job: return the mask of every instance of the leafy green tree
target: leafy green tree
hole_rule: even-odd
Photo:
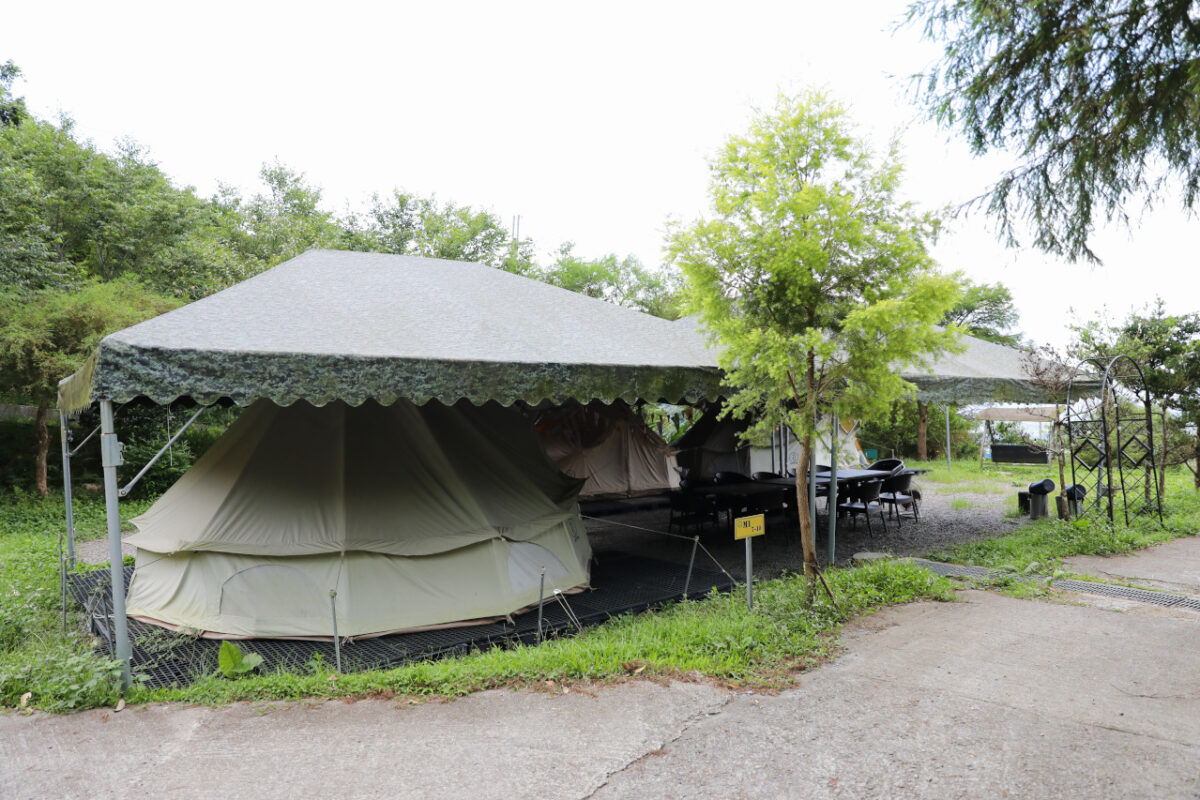
[[[635,257],[630,255],[621,260],[614,254],[608,254],[597,259],[584,259],[574,254],[574,243],[568,242],[561,245],[554,262],[546,268],[537,270],[532,274],[541,280],[572,291],[669,319],[678,318],[679,274],[673,270],[654,271],[647,268]]]
[[[135,143],[124,141],[113,156],[77,139],[71,119],[52,124],[28,115],[20,125],[0,126],[0,284],[5,292],[22,294],[74,286],[89,277],[109,280],[124,274],[135,274],[158,291],[194,299],[248,275],[243,258],[227,245],[219,209],[213,203],[197,198],[190,188],[178,189]]]
[[[12,86],[15,80],[20,76],[21,71],[11,59],[0,66],[0,126],[18,126],[27,113],[23,98],[12,97]]]
[[[1015,242],[1015,220],[1028,217],[1034,228],[1035,246],[1071,259],[1097,260],[1087,243],[1098,215],[1127,222],[1124,204],[1131,196],[1146,194],[1152,200],[1179,184],[1184,206],[1192,208],[1200,191],[1200,147],[1195,134],[1200,114],[1200,26],[1191,0],[1059,0],[1050,3],[1015,0],[915,0],[908,8],[908,21],[922,24],[925,37],[943,43],[943,56],[925,77],[923,96],[934,120],[963,133],[976,153],[1008,148],[1018,153],[1021,162],[989,190],[988,208],[1010,243]]]
[[[0,398],[36,405],[37,450],[35,484],[39,494],[45,496],[48,491],[46,474],[49,439],[46,423],[49,408],[56,402],[58,381],[77,370],[92,353],[103,336],[169,310],[177,303],[146,290],[130,277],[104,283],[92,282],[73,292],[41,292],[27,298],[0,301]]]
[[[668,251],[685,276],[685,301],[723,348],[720,360],[732,392],[727,405],[735,416],[752,418],[751,435],[763,434],[782,422],[793,430],[802,443],[796,495],[810,597],[819,572],[807,493],[808,469],[816,419],[831,410],[846,418],[875,419],[888,413],[892,401],[914,388],[900,377],[897,367],[952,346],[957,333],[935,326],[958,295],[955,279],[937,273],[925,246],[937,223],[897,198],[901,169],[894,147],[880,159],[858,138],[843,108],[818,92],[794,98],[780,97],[773,111],[759,115],[746,135],[730,137],[712,163],[711,195],[715,216],[672,231]]]
[[[1021,333],[1014,330],[1019,321],[1019,314],[1014,305],[1010,289],[998,282],[993,284],[977,283],[961,275],[957,275],[964,292],[942,318],[942,325],[957,325],[964,331],[974,337],[1010,347],[1018,347],[1021,343]]]
[[[271,267],[313,248],[336,248],[341,246],[344,234],[342,225],[333,213],[321,207],[322,193],[320,188],[311,184],[304,175],[276,161],[262,166],[259,176],[266,189],[246,200],[233,188],[223,185],[214,201],[219,221],[224,224],[224,234],[233,250],[253,266],[248,269],[252,273]]]
[[[496,214],[450,203],[440,203],[435,197],[423,197],[395,189],[389,197],[373,196],[370,207],[365,214],[351,214],[345,222],[345,244],[349,249],[475,262],[522,272],[531,259],[531,244],[513,243]]]

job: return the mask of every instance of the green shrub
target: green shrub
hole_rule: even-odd
[[[34,655],[30,654],[20,660],[11,658],[0,664],[0,705],[17,706],[26,692],[31,694],[29,705],[51,712],[60,712],[114,704],[120,698],[120,667],[118,662],[85,651],[79,652],[66,647]]]

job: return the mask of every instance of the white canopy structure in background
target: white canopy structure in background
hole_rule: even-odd
[[[1059,419],[1061,406],[1043,405],[1041,406],[1031,406],[993,407],[977,410],[971,415],[976,419],[986,421],[1042,422],[1054,422]]]

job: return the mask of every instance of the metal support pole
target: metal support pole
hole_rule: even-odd
[[[837,415],[832,414],[831,442],[830,479],[827,496],[828,536],[828,565],[832,567],[836,563],[837,481],[838,460],[836,456],[837,450],[837,437],[839,422]]]
[[[945,407],[945,423],[946,437],[946,458],[948,471],[951,467],[951,435],[950,412],[950,407],[948,403]]]
[[[128,688],[131,683],[130,659],[131,652],[126,613],[126,599],[122,551],[117,469],[123,462],[120,443],[116,436],[112,400],[103,397],[100,401],[101,421],[101,450],[105,495],[107,530],[108,534],[113,607],[113,641],[116,659],[120,662],[122,688]]]
[[[688,597],[695,559],[699,542],[699,535],[693,537],[693,546],[687,572],[683,593],[684,600]]]
[[[207,407],[201,407],[192,416],[168,441],[158,452],[155,456],[150,459],[126,486],[120,489],[119,493],[121,497],[126,496],[131,490],[173,444],[191,425]]]
[[[753,537],[747,537],[745,540],[746,562],[746,594],[747,608],[752,610],[753,604],[753,600],[752,585],[753,581],[752,574],[753,561],[752,556],[752,547]]]
[[[540,645],[542,640],[543,618],[544,589],[545,581],[545,567],[541,566],[541,572],[538,605],[536,643]]]
[[[67,543],[68,568],[73,570],[75,563],[75,532],[73,514],[73,496],[71,466],[70,435],[67,415],[60,408],[59,412],[60,426],[60,435],[62,447],[62,465],[64,488],[64,497]]]
[[[333,630],[333,636],[335,651],[335,665],[338,673],[342,673],[342,667],[340,653],[340,641],[337,626],[336,601],[337,590],[332,588],[329,593],[331,604],[331,610]]]

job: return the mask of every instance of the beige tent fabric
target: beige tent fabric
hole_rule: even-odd
[[[140,531],[128,540],[138,548],[137,565],[128,600],[129,614],[200,630],[248,636],[332,636],[331,590],[335,590],[339,635],[361,635],[505,614],[537,601],[541,567],[546,567],[548,593],[586,585],[590,552],[576,503],[580,483],[560,474],[545,456],[529,422],[517,412],[492,403],[484,406],[398,403],[385,407],[370,401],[357,408],[339,402],[318,408],[302,402],[285,408],[260,400],[148,511],[133,521]]]
[[[673,485],[673,471],[669,465],[671,458],[670,448],[621,400],[610,405],[594,402],[583,406],[574,404],[538,411],[535,416],[537,430],[548,455],[563,473],[585,481],[580,497],[586,499],[636,496],[666,491]]]

